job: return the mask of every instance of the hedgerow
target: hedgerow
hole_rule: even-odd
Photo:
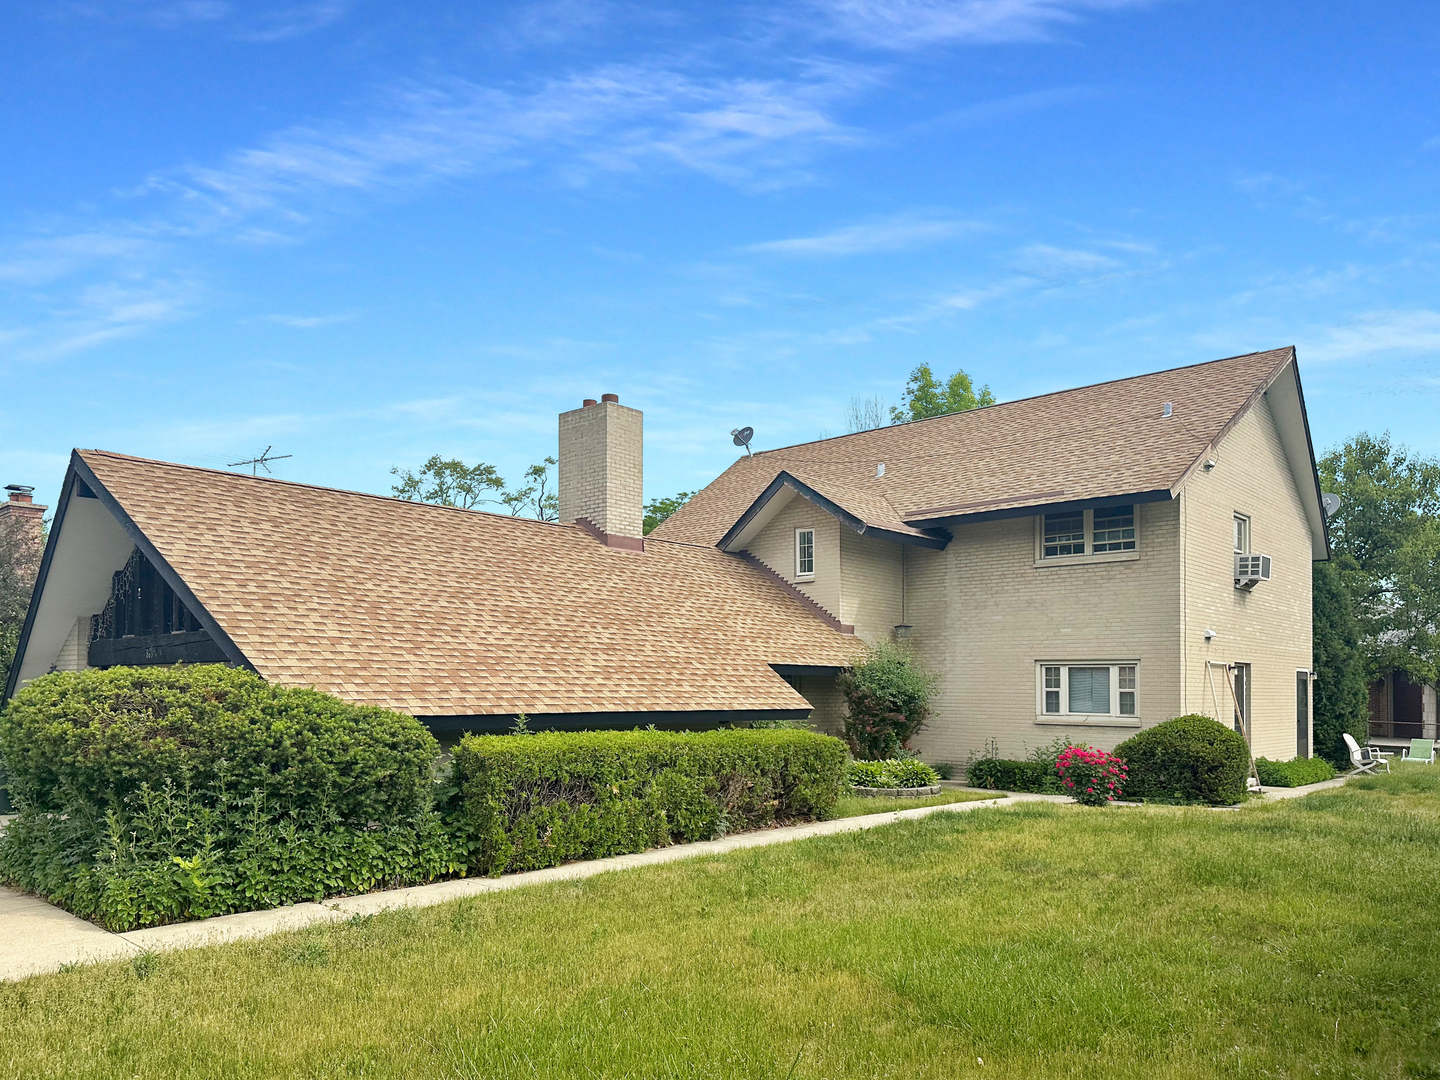
[[[879,761],[852,760],[848,769],[848,782],[853,786],[877,788],[922,788],[932,786],[939,782],[940,776],[936,770],[923,762],[913,759],[888,759]]]
[[[0,714],[0,742],[19,815],[0,838],[0,878],[118,930],[435,879],[463,868],[463,847],[435,808],[430,769],[439,749],[432,735],[413,717],[347,703],[313,690],[273,687],[255,674],[218,665],[101,669],[47,675],[26,686]]]
[[[1336,774],[1335,770],[1324,758],[1298,758],[1284,762],[1270,760],[1262,757],[1255,761],[1260,783],[1264,786],[1285,787],[1297,787],[1333,779]]]
[[[653,730],[538,734],[530,736],[465,736],[454,754],[454,783],[459,787],[457,823],[471,845],[469,868],[483,875],[534,869],[578,859],[604,857],[679,842],[710,839],[732,831],[758,828],[778,822],[826,818],[833,809],[845,775],[846,749],[838,739],[809,731],[776,729],[670,733]]]

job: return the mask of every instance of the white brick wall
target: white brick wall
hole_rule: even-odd
[[[842,616],[841,531],[849,532],[835,518],[797,494],[766,526],[749,545],[749,552],[842,622],[846,620]],[[795,573],[795,531],[802,528],[815,529],[814,576],[812,580],[797,580]]]
[[[584,517],[605,533],[639,538],[643,531],[643,413],[613,402],[602,402],[560,414],[558,472],[559,521],[570,523]]]

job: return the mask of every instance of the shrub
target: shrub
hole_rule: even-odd
[[[368,890],[378,885],[429,881],[462,868],[461,851],[433,804],[430,768],[439,747],[418,720],[376,708],[351,705],[315,691],[273,687],[256,675],[220,665],[100,669],[48,675],[27,685],[0,715],[0,738],[19,815],[0,839],[0,877],[118,930]]]
[[[852,786],[879,788],[924,788],[938,783],[940,776],[936,769],[915,759],[889,759],[881,761],[852,761],[849,766],[848,781]]]
[[[909,747],[910,739],[922,728],[929,714],[929,703],[939,678],[924,669],[908,648],[890,641],[882,641],[870,649],[865,660],[842,673],[837,683],[848,705],[844,724],[844,738],[857,758],[875,760],[893,759]]]
[[[1126,778],[1126,765],[1121,759],[1101,750],[1070,744],[1057,755],[1056,771],[1064,788],[1082,805],[1093,806],[1103,805],[1118,798],[1122,793]]]
[[[524,739],[502,736],[465,736],[454,754],[455,776],[460,789],[459,823],[471,844],[469,866],[484,874],[534,869],[578,859],[604,857],[682,841],[701,840],[777,822],[824,818],[833,811],[845,774],[845,747],[837,738],[800,730],[728,730],[689,734],[646,731],[538,734]]]
[[[1119,745],[1114,752],[1128,765],[1128,795],[1154,801],[1227,805],[1244,800],[1250,753],[1243,737],[1226,725],[1204,715],[1189,715],[1172,719],[1142,731]]]
[[[1322,758],[1297,758],[1287,762],[1272,761],[1261,757],[1255,761],[1260,783],[1265,786],[1284,787],[1297,787],[1333,779],[1336,774],[1335,769]]]
[[[967,769],[967,782],[970,786],[998,790],[1040,793],[1060,793],[1061,789],[1058,775],[1053,768],[1031,761],[1012,760],[995,757],[981,757],[971,762]]]

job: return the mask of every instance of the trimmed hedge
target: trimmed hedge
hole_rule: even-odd
[[[0,742],[19,815],[0,838],[0,877],[116,930],[359,892],[378,886],[431,881],[464,868],[463,849],[435,808],[431,769],[439,745],[418,720],[377,708],[351,705],[313,690],[277,688],[251,673],[218,665],[100,669],[47,675],[27,685],[0,714]]]
[[[937,784],[941,776],[936,769],[916,759],[888,759],[877,761],[851,761],[847,771],[848,783],[853,786],[877,788],[923,788]]]
[[[1297,758],[1287,762],[1272,761],[1262,757],[1255,760],[1261,785],[1279,787],[1298,787],[1333,779],[1336,774],[1335,769],[1322,758]]]
[[[1057,794],[1063,793],[1058,774],[1052,764],[1030,760],[1024,761],[986,757],[971,761],[966,771],[968,786],[1008,791]]]
[[[1207,716],[1193,714],[1169,720],[1133,735],[1113,751],[1127,763],[1129,775],[1125,790],[1128,797],[1164,802],[1230,805],[1245,799],[1250,755],[1244,738],[1231,728]]]
[[[459,821],[472,846],[468,862],[473,871],[491,875],[546,867],[573,860],[604,857],[679,842],[711,839],[731,831],[759,828],[778,822],[824,818],[832,812],[845,778],[846,748],[840,740],[810,731],[777,729],[671,733],[650,730],[537,734],[529,737],[466,735],[454,754],[454,782],[459,788]]]

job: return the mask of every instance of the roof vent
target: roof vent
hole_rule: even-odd
[[[881,479],[885,474],[885,466],[884,462],[877,463],[876,473],[876,477]]]
[[[1162,418],[1170,418],[1173,414],[1173,404],[1170,402],[1164,402],[1162,410]]]

